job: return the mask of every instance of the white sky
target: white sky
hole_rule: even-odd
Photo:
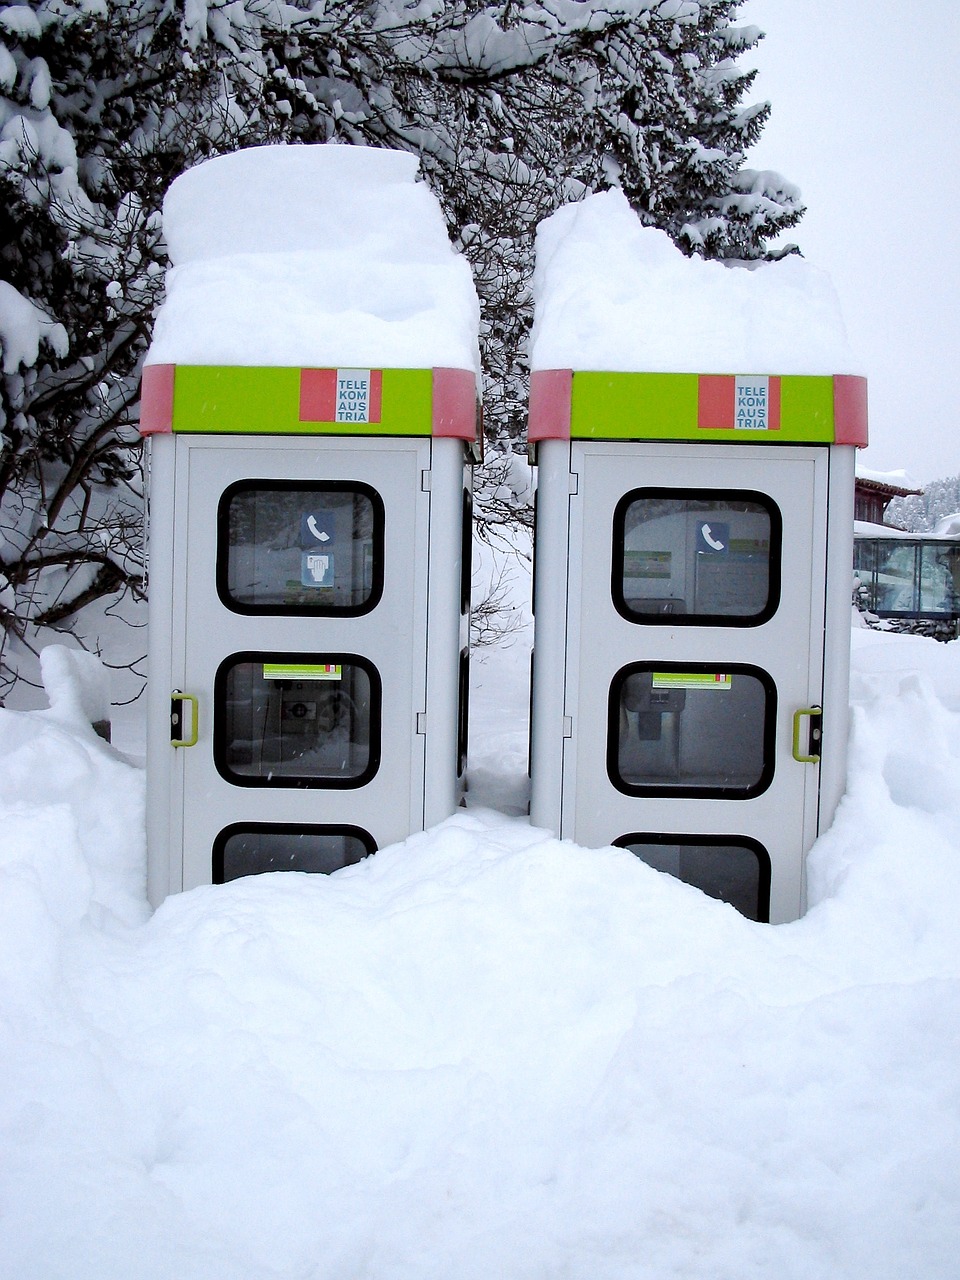
[[[960,325],[957,318],[960,293],[960,87],[960,0],[926,0],[917,8],[890,0],[746,0],[738,14],[739,23],[754,22],[768,37],[741,64],[760,69],[749,101],[770,100],[774,113],[749,161],[752,167],[775,169],[800,187],[808,212],[789,238],[796,241],[810,260],[830,273],[839,292],[852,344],[867,366],[870,380],[870,446],[860,460],[875,471],[903,468],[919,482],[960,473]]]

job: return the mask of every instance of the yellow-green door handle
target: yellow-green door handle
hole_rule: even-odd
[[[171,745],[175,747],[189,747],[197,744],[199,732],[199,721],[198,700],[195,696],[174,690],[171,696]],[[189,704],[191,709],[191,726],[189,736],[184,730],[184,704]]]
[[[793,756],[799,763],[819,763],[821,756],[822,732],[822,708],[817,706],[798,709],[793,715]],[[804,719],[809,719],[809,728],[805,753],[801,746],[801,726]]]

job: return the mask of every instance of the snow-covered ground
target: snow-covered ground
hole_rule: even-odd
[[[63,668],[51,667],[52,710],[0,713],[0,1117],[0,1276],[14,1280],[605,1280],[956,1277],[960,1252],[960,645],[854,630],[853,725],[848,796],[810,857],[811,909],[796,925],[760,926],[618,850],[586,850],[531,828],[523,816],[528,631],[475,655],[472,805],[441,826],[327,878],[277,873],[172,897],[151,917],[144,898],[143,773],[90,733]]]

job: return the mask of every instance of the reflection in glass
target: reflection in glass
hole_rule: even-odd
[[[356,863],[373,851],[373,841],[366,833],[334,827],[318,828],[274,827],[233,828],[218,837],[214,853],[214,883],[225,883],[244,876],[276,871],[296,871],[326,874]]]
[[[762,622],[776,608],[779,589],[779,561],[772,565],[771,555],[779,556],[779,513],[772,501],[760,495],[742,496],[702,495],[702,491],[642,490],[627,496],[618,510],[615,525],[615,590],[627,615],[649,622],[659,617],[691,621],[710,618]]]
[[[656,839],[627,837],[619,843],[653,868],[671,875],[701,890],[709,896],[728,903],[748,918],[757,921],[766,921],[769,917],[769,856],[758,847],[751,844],[690,838]]]
[[[773,768],[771,734],[774,713],[772,684],[767,688],[760,675],[739,669],[725,671],[696,667],[684,670],[634,666],[620,672],[612,688],[609,754],[612,781],[627,792],[648,789],[669,793],[674,790],[741,796],[757,794],[767,786]]]
[[[375,584],[382,575],[382,523],[378,517],[379,498],[364,486],[318,485],[293,486],[290,482],[244,482],[227,491],[221,503],[219,570],[221,594],[228,605],[253,611],[330,612],[359,612],[374,605]]]
[[[917,545],[913,543],[894,543],[878,549],[876,572],[876,599],[878,609],[885,613],[916,613],[918,609],[917,587],[918,583],[917,560]]]
[[[960,545],[954,543],[945,545],[931,542],[921,544],[920,550],[921,562],[919,609],[921,613],[955,615],[960,612]]]
[[[248,780],[255,785],[310,785],[362,785],[377,765],[371,749],[372,707],[371,675],[358,662],[324,662],[320,660],[235,660],[224,664],[218,677],[215,746],[218,767],[230,780]],[[379,737],[379,724],[372,725]]]

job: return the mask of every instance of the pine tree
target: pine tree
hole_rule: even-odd
[[[160,4],[116,4],[109,10],[94,1],[45,2],[0,10],[0,81],[7,96],[0,100],[0,344],[3,354],[0,405],[3,450],[0,456],[0,622],[3,628],[0,688],[14,680],[24,650],[33,649],[44,630],[72,629],[85,605],[142,590],[142,482],[137,431],[140,366],[164,283],[159,205],[171,178],[205,155],[237,145],[246,119],[217,74],[216,57],[192,58],[190,30],[164,17]]]
[[[158,211],[164,190],[177,174],[206,156],[266,141],[338,141],[411,150],[445,208],[454,241],[473,264],[483,308],[482,350],[488,436],[503,450],[520,439],[525,414],[525,350],[534,226],[562,203],[608,185],[620,184],[645,223],[665,228],[685,252],[725,258],[764,257],[768,240],[802,216],[797,192],[776,176],[745,170],[745,152],[763,126],[769,107],[740,108],[753,79],[736,68],[736,58],[760,38],[756,29],[732,27],[737,0],[554,0],[528,5],[457,0],[431,6],[387,0],[291,0],[35,0],[0,9],[0,413],[5,445],[0,460],[0,618],[7,641],[0,657],[8,672],[43,628],[74,628],[84,605],[140,588],[140,461],[136,431],[139,369],[162,288],[163,262]],[[494,461],[486,487],[493,519],[527,519],[522,499],[503,499],[506,463]]]
[[[960,475],[931,481],[925,485],[922,494],[893,498],[888,507],[886,522],[911,532],[931,532],[941,520],[960,513]]]
[[[306,26],[293,46],[272,49],[267,57],[286,93],[290,136],[314,141],[317,136],[412,149],[444,206],[456,245],[472,264],[483,307],[482,355],[486,423],[493,442],[518,441],[525,421],[526,387],[525,343],[531,314],[529,294],[535,225],[563,203],[612,185],[620,185],[645,223],[665,229],[685,252],[728,260],[767,257],[767,242],[803,216],[798,191],[777,175],[744,169],[746,149],[759,137],[770,106],[740,107],[756,75],[739,71],[735,60],[761,38],[756,27],[734,28],[735,0],[642,0],[553,2],[521,7],[504,0],[489,5],[443,5],[442,18],[417,19],[417,8],[352,10],[331,38]]]

